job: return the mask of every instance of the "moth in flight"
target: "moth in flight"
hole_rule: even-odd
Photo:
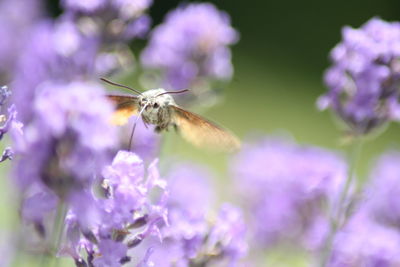
[[[108,95],[108,97],[115,105],[116,109],[113,115],[112,123],[116,125],[122,125],[126,124],[131,116],[138,115],[136,119],[141,117],[145,125],[150,124],[155,125],[155,132],[161,132],[172,127],[185,139],[189,142],[198,147],[207,148],[218,151],[231,152],[238,150],[240,147],[240,143],[239,139],[227,130],[204,118],[199,115],[188,111],[178,106],[171,95],[185,92],[189,90],[175,91],[166,91],[163,89],[152,89],[144,92],[140,92],[130,87],[115,83],[104,78],[100,79],[109,84],[134,91],[138,95]],[[129,150],[131,147],[132,140],[137,121],[136,120],[133,126],[129,143]]]

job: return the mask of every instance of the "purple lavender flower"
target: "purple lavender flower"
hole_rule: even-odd
[[[168,181],[169,190],[171,193],[168,202],[169,207],[178,209],[181,211],[187,212],[189,217],[195,217],[199,216],[203,217],[211,208],[214,203],[216,196],[212,189],[212,185],[210,177],[212,177],[211,173],[205,169],[193,164],[179,164],[181,165],[174,166],[173,169],[166,178]]]
[[[95,14],[95,12],[99,12],[110,11],[110,9],[114,9],[113,12],[116,12],[118,18],[128,20],[137,18],[143,15],[143,14],[152,4],[153,0],[133,0],[135,1],[127,0],[87,0],[83,1],[75,0],[62,0],[63,7],[69,11],[76,12],[80,12],[90,16],[99,15],[101,14]]]
[[[210,216],[210,208],[208,201],[209,196],[213,194],[209,185],[206,172],[193,165],[182,165],[173,169],[169,176],[170,192],[170,198],[168,202],[168,225],[161,229],[163,240],[162,244],[156,240],[149,243],[155,249],[148,259],[149,263],[158,266],[210,266],[215,263],[220,265],[225,263],[229,266],[235,266],[238,262],[246,253],[247,249],[247,245],[245,241],[245,225],[240,211],[236,208],[227,204],[222,206],[215,219]],[[203,207],[201,201],[205,202]]]
[[[142,53],[141,60],[143,64],[146,68],[160,70],[162,77],[162,86],[174,90],[198,87],[203,90],[207,88],[209,80],[230,80],[233,70],[231,63],[231,54],[228,46],[234,44],[238,38],[238,34],[230,25],[229,15],[216,9],[214,5],[207,3],[199,3],[180,7],[168,14],[164,23],[158,26],[153,30],[149,44]]]
[[[400,153],[396,151],[386,153],[379,158],[370,176],[370,181],[366,186],[364,198],[366,202],[365,205],[368,211],[376,221],[391,226],[400,227],[400,206],[398,205],[400,193],[400,167],[398,163],[400,159]]]
[[[86,199],[78,199],[80,206],[72,207],[68,216],[68,247],[64,250],[66,254],[72,256],[76,261],[85,262],[80,253],[83,243],[86,251],[90,256],[85,261],[96,266],[118,266],[131,260],[127,250],[133,249],[149,236],[159,236],[159,230],[158,226],[166,223],[167,210],[165,208],[167,194],[165,181],[160,178],[158,172],[155,161],[150,165],[147,171],[147,180],[144,176],[145,171],[142,160],[132,152],[120,151],[114,159],[112,164],[104,169],[101,183],[105,194],[105,198],[98,198],[91,195]],[[162,190],[156,201],[151,199],[152,192],[157,189]],[[82,208],[89,202],[94,203],[92,208]],[[93,212],[87,215],[88,210]],[[82,221],[82,217],[87,218]]]
[[[340,157],[328,151],[313,147],[300,146],[290,142],[280,140],[264,139],[252,145],[247,145],[234,159],[232,163],[232,170],[236,181],[236,185],[242,197],[250,212],[254,239],[264,245],[269,246],[282,242],[293,242],[314,249],[320,245],[329,228],[326,205],[333,205],[337,200],[346,176],[346,165]]]
[[[126,256],[127,252],[127,247],[125,244],[111,240],[102,240],[99,245],[99,251],[101,255],[101,256],[93,260],[93,265],[96,267],[116,267],[121,266],[121,259],[122,259]]]
[[[150,256],[149,261],[156,266],[181,266],[213,266],[213,264],[217,264],[225,266],[234,266],[247,254],[247,244],[245,240],[245,236],[246,228],[240,211],[236,208],[230,205],[224,205],[219,212],[217,218],[212,222],[207,222],[206,218],[195,220],[183,217],[178,218],[174,217],[170,217],[170,226],[164,229],[164,239],[162,243],[155,241],[150,244],[154,247],[154,252]],[[177,227],[181,229],[173,229]]]
[[[26,44],[29,33],[36,21],[38,21],[41,16],[42,10],[42,5],[41,1],[35,0],[21,0],[17,1],[9,0],[2,0],[0,3],[0,34],[1,38],[0,47],[0,82],[9,82],[14,68],[24,45]],[[24,10],[24,15],[21,17],[21,10]]]
[[[18,138],[14,144],[16,152],[20,154],[15,164],[14,175],[25,200],[22,207],[24,219],[33,223],[41,235],[46,235],[46,228],[43,223],[45,216],[53,212],[55,208],[63,202],[67,203],[73,211],[79,208],[86,216],[81,216],[80,220],[90,225],[96,217],[86,218],[93,213],[92,206],[85,196],[90,195],[90,191],[95,181],[94,175],[99,173],[108,159],[108,151],[115,145],[116,137],[114,128],[110,127],[108,122],[112,108],[101,92],[101,87],[91,83],[79,82],[67,84],[57,84],[49,82],[43,85],[40,91],[32,101],[33,109],[32,120],[25,125],[26,130],[23,136]],[[86,201],[73,201],[78,199]]]
[[[400,116],[398,98],[399,94],[398,89],[400,74],[399,64],[400,48],[400,24],[396,22],[390,23],[377,18],[372,18],[359,29],[344,27],[342,31],[343,41],[332,50],[331,57],[333,64],[327,71],[325,75],[325,82],[329,88],[329,92],[318,100],[319,109],[331,108],[349,127],[355,134],[364,134],[392,120],[399,120]]]
[[[400,264],[400,237],[397,230],[378,224],[370,219],[368,214],[361,210],[350,219],[350,220],[344,229],[338,233],[334,241],[334,249],[327,266],[331,267],[352,266],[369,266],[373,267],[388,266],[396,266]]]
[[[30,35],[29,44],[22,52],[20,60],[17,65],[15,78],[12,84],[13,94],[13,99],[23,123],[30,121],[33,115],[33,105],[30,104],[43,87],[41,85],[46,82],[67,83],[75,79],[80,80],[89,78],[94,74],[93,67],[97,50],[97,44],[81,36],[72,22],[68,21],[52,22],[46,21],[37,25]]]
[[[133,67],[134,58],[126,42],[145,37],[150,27],[151,21],[150,17],[146,13],[147,9],[151,6],[153,0],[136,0],[132,1],[122,0],[87,0],[83,1],[71,0],[63,0],[62,3],[65,10],[65,17],[76,25],[82,35],[86,38],[93,40],[97,40],[99,52],[94,63],[95,71],[101,75],[111,75],[124,69],[128,69]]]
[[[100,37],[102,43],[109,42],[108,45],[110,45],[114,42],[131,40],[131,39],[144,37],[148,30],[151,22],[150,17],[145,13],[152,4],[152,0],[92,0],[88,1],[64,0],[63,5],[66,10],[66,14],[72,17],[84,35]]]
[[[7,114],[0,114],[0,121],[1,122],[0,129],[0,140],[2,140],[5,134],[7,134],[10,130],[13,132],[13,136],[19,138],[23,135],[22,131],[22,127],[23,127],[22,123],[17,120],[17,113],[15,105],[7,103],[11,95],[11,93],[7,86],[2,86],[0,89],[0,108],[3,113],[8,105]],[[14,152],[11,147],[6,147],[3,152],[0,158],[0,163],[8,159],[12,160]]]
[[[105,6],[107,1],[105,0],[87,0],[83,1],[71,0],[63,0],[62,3],[64,7],[73,10],[83,12],[93,12]]]
[[[378,160],[376,165],[371,173],[370,181],[366,185],[363,196],[359,202],[353,215],[337,235],[334,241],[334,245],[328,266],[343,266],[343,264],[351,266],[395,266],[400,264],[400,240],[398,230],[400,225],[399,220],[398,196],[400,191],[399,182],[400,177],[398,163],[400,159],[400,153],[393,151],[383,154]]]

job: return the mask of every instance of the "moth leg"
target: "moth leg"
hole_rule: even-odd
[[[166,124],[161,124],[156,126],[155,129],[156,132],[159,133],[163,131],[168,131],[168,127],[169,125],[168,123]]]

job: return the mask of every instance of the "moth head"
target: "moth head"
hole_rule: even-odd
[[[165,107],[172,104],[175,104],[174,100],[171,95],[168,94],[164,89],[160,88],[158,89],[152,89],[144,92],[138,97],[140,107],[142,107],[146,106],[146,110],[148,108],[157,109]]]

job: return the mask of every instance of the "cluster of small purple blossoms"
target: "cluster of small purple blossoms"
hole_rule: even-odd
[[[350,130],[357,134],[367,133],[392,120],[400,120],[400,106],[398,100],[399,95],[400,67],[400,22],[386,22],[378,18],[372,18],[359,29],[354,29],[350,27],[344,27],[342,31],[343,41],[332,50],[331,57],[333,64],[327,71],[325,75],[325,82],[329,89],[328,93],[318,99],[318,105],[320,109],[330,108],[346,123]]]
[[[373,267],[386,266],[398,266],[400,263],[400,211],[399,207],[400,195],[400,168],[399,166],[400,156],[399,152],[392,151],[384,154],[380,157],[370,175],[370,180],[366,185],[361,199],[348,221],[334,239],[333,250],[328,265],[329,267],[348,266],[369,266]]]
[[[0,127],[0,142],[7,133],[11,130],[14,136],[18,137],[23,135],[22,129],[23,127],[22,123],[17,120],[17,112],[14,104],[10,105],[7,103],[10,97],[11,93],[7,86],[2,86],[0,89],[0,108],[1,112],[0,119],[1,126]],[[13,149],[10,147],[6,147],[0,157],[0,163],[8,159],[12,159],[13,155]]]
[[[328,213],[329,207],[335,207],[346,178],[346,165],[340,156],[328,151],[313,147],[301,146],[285,140],[273,139],[264,139],[252,145],[248,145],[234,158],[232,170],[236,185],[243,201],[250,213],[251,234],[256,245],[270,246],[288,244],[309,250],[319,249],[323,244],[328,233],[330,224]]]
[[[91,1],[69,0],[63,0],[62,3],[65,10],[64,19],[72,21],[82,35],[92,40],[96,40],[100,44],[97,48],[99,51],[94,64],[97,73],[103,75],[109,75],[114,74],[123,70],[132,70],[134,61],[134,57],[127,44],[137,38],[144,38],[149,30],[151,22],[151,18],[145,13],[152,4],[152,0],[99,0]]]
[[[199,94],[210,88],[210,82],[217,80],[228,80],[232,77],[233,69],[231,63],[231,53],[228,46],[237,42],[238,38],[238,33],[231,26],[228,14],[220,11],[213,5],[209,3],[198,3],[183,6],[169,13],[164,22],[152,31],[149,43],[141,55],[141,61],[145,68],[158,70],[161,76],[160,81],[161,85],[166,88],[171,90],[175,90],[191,88],[194,93]]]
[[[211,185],[209,181],[210,176],[208,172],[201,168],[192,164],[183,164],[174,168],[166,178],[168,182],[170,197],[167,205],[169,226],[162,228],[163,243],[156,240],[150,241],[155,250],[149,258],[149,262],[155,266],[167,267],[172,266],[237,266],[242,258],[247,254],[246,229],[243,217],[239,209],[229,204],[224,204],[220,209],[216,215],[210,214],[215,197],[215,193],[211,189]]]
[[[148,167],[146,180],[144,166],[142,161],[136,154],[125,151],[119,151],[112,163],[103,170],[101,182],[103,193],[103,198],[97,198],[90,192],[75,199],[77,205],[72,208],[67,216],[67,235],[68,245],[62,249],[63,253],[72,256],[77,264],[85,267],[86,262],[90,266],[119,266],[130,261],[129,251],[139,245],[149,235],[161,236],[158,226],[167,223],[167,212],[165,204],[167,194],[165,181],[160,178],[157,168],[157,160],[153,161]],[[157,199],[152,201],[151,196],[157,189],[158,193]],[[87,260],[82,259],[82,250],[87,254]]]

